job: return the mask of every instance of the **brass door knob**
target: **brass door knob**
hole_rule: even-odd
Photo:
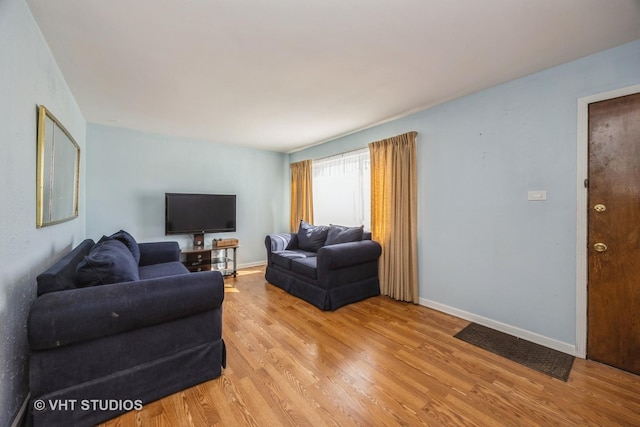
[[[599,242],[594,244],[594,250],[597,252],[604,252],[608,249],[606,244]]]
[[[594,206],[594,210],[597,212],[604,212],[606,210],[606,206],[602,204],[598,204]]]

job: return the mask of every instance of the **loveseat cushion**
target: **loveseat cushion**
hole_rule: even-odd
[[[123,230],[121,230],[109,236],[120,241],[130,250],[133,256],[136,264],[138,264],[141,256],[139,247],[137,242],[132,235],[127,232]]]
[[[349,227],[331,224],[329,228],[327,237],[324,245],[329,245],[359,241],[363,240],[364,226],[354,227]]]
[[[308,257],[306,258],[301,258],[292,260],[291,265],[291,269],[292,271],[315,280],[317,279],[317,257]]]
[[[272,261],[274,265],[278,265],[286,269],[291,269],[291,260],[296,259],[305,258],[309,256],[315,257],[317,253],[298,250],[284,250],[282,251],[277,251],[272,253]]]
[[[298,248],[308,251],[315,252],[324,245],[328,234],[329,228],[328,226],[315,226],[310,224],[303,220],[301,220],[297,235],[298,241]]]
[[[76,278],[78,287],[84,287],[139,280],[138,266],[130,250],[121,241],[107,237],[103,237],[91,250],[78,265],[76,269]]]

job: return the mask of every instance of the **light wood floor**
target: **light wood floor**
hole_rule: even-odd
[[[640,426],[640,377],[589,361],[576,359],[567,383],[526,368],[453,338],[469,322],[420,306],[397,302],[381,296],[341,308],[334,312],[323,312],[265,282],[263,268],[241,270],[237,279],[228,279],[224,305],[223,334],[227,347],[228,366],[221,377],[167,397],[105,423],[103,427],[128,426],[411,426],[419,425],[504,426],[574,425],[579,426]]]

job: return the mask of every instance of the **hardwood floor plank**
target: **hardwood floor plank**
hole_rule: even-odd
[[[271,365],[257,373],[260,381],[260,385],[263,389],[263,395],[268,393],[268,397],[272,402],[272,407],[278,410],[280,418],[284,425],[313,426],[317,411],[321,406],[313,397],[308,389],[302,385],[286,371],[284,373],[275,366]],[[325,425],[322,421],[316,425]]]
[[[202,420],[206,420],[207,425],[215,424],[221,422],[221,419],[216,408],[215,402],[211,398],[207,391],[210,381],[185,390],[185,398],[189,406],[194,424],[197,425]]]
[[[104,423],[101,427],[158,426],[413,426],[419,425],[438,426],[640,426],[640,377],[586,360],[576,359],[568,382],[557,380],[454,338],[455,334],[470,322],[420,306],[396,301],[384,296],[379,296],[329,312],[324,312],[265,282],[263,267],[240,270],[237,279],[227,279],[223,319],[223,334],[227,347],[227,366],[221,377],[145,405],[142,410],[128,413]]]
[[[221,402],[227,402],[229,408],[235,419],[234,425],[259,426],[261,425],[256,421],[254,414],[249,409],[246,401],[252,397],[246,396],[242,393],[237,384],[240,381],[234,381],[229,378],[223,376],[221,381],[219,381],[220,389],[225,397],[225,399]],[[228,420],[222,423],[227,424]]]

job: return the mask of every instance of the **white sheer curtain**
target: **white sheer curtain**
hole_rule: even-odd
[[[334,224],[348,226],[357,226],[364,225],[365,230],[370,230],[371,215],[370,202],[370,154],[367,148],[313,161],[313,196],[314,222],[318,225]]]

